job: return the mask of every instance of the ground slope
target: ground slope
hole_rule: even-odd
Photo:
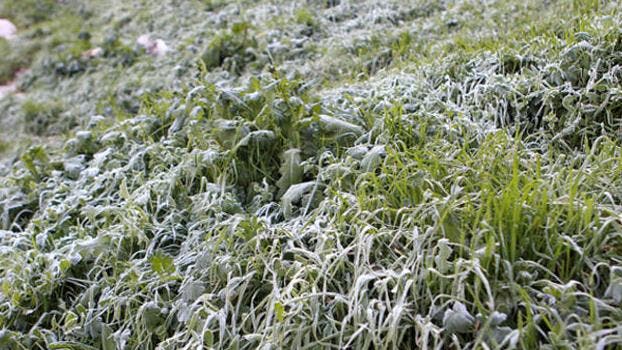
[[[622,342],[622,256],[622,15],[619,2],[577,1],[537,1],[351,2],[342,0],[293,5],[288,2],[186,2],[208,14],[185,12],[188,16],[158,35],[169,45],[177,35],[195,39],[192,24],[205,25],[204,39],[183,55],[178,46],[161,58],[122,45],[144,31],[140,21],[126,20],[131,35],[105,50],[123,52],[137,60],[126,67],[108,62],[68,76],[39,77],[37,60],[31,66],[35,81],[54,80],[24,89],[26,96],[42,96],[57,88],[86,107],[78,122],[54,138],[65,139],[60,147],[31,146],[10,162],[0,182],[0,275],[0,345],[12,349],[288,348],[602,348]],[[123,80],[103,82],[108,90],[122,89],[130,78],[162,84],[148,92],[128,91],[129,104],[110,102],[99,116],[96,105],[110,97],[94,94],[91,100],[74,94],[85,80],[97,81],[114,70]],[[15,95],[4,102],[6,110],[25,110]],[[180,54],[187,58],[184,74],[172,65]],[[160,65],[157,74],[135,71],[141,67]],[[143,8],[147,11],[180,4],[172,1]],[[110,7],[111,19],[132,10]],[[107,22],[95,15],[84,23]],[[111,53],[105,60],[124,57]]]

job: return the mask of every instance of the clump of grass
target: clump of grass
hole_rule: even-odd
[[[305,27],[301,32],[306,36],[311,36],[315,32],[316,32],[320,29],[318,21],[314,18],[314,14],[307,8],[303,8],[297,9],[294,15],[296,23]]]
[[[32,134],[40,136],[52,133],[57,133],[61,131],[50,128],[50,126],[55,124],[61,117],[60,113],[64,110],[62,106],[58,101],[44,102],[40,102],[31,100],[27,100],[22,103],[21,108],[23,112],[26,131]]]
[[[227,5],[227,1],[223,0],[203,0],[203,2],[207,11],[215,11]]]
[[[56,12],[59,6],[56,0],[23,0],[21,1],[7,1],[0,4],[0,17],[4,18],[8,18],[16,22],[21,26],[29,26],[50,19]]]
[[[0,181],[1,248],[0,345],[9,348],[310,348],[594,348],[619,342],[622,242],[620,217],[622,158],[617,82],[619,37],[612,27],[599,33],[576,32],[571,38],[536,35],[537,39],[554,43],[555,50],[539,45],[524,53],[516,42],[504,51],[489,46],[462,47],[437,62],[417,66],[415,71],[330,91],[312,91],[301,73],[275,68],[235,88],[208,82],[205,66],[191,86],[146,95],[137,113],[126,111],[113,122],[101,117],[73,134],[60,151],[31,147]],[[415,39],[409,34],[394,41],[379,41],[406,62]],[[24,111],[36,116],[54,108],[30,101]],[[596,22],[600,17],[598,7],[586,12]]]
[[[19,53],[15,52],[15,48],[8,41],[3,38],[0,38],[0,53],[4,59],[0,63],[0,85],[10,81],[14,79],[16,73],[25,63],[25,59],[19,57]]]
[[[211,69],[222,66],[225,69],[234,73],[239,74],[246,66],[257,58],[257,40],[252,36],[250,24],[247,22],[238,22],[233,24],[230,28],[220,32],[211,40],[207,48],[202,55],[202,60],[207,68]]]
[[[5,153],[11,149],[11,145],[8,143],[4,141],[0,141],[0,154],[4,154]]]

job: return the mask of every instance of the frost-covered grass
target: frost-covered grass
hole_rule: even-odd
[[[306,5],[255,2],[228,4],[216,0],[202,3],[216,20],[204,47],[194,50],[200,61],[188,76],[165,88],[144,92],[131,109],[108,99],[82,103],[108,104],[111,113],[85,118],[69,133],[63,147],[33,146],[23,151],[0,180],[0,347],[11,349],[240,349],[583,348],[605,348],[622,344],[622,135],[622,16],[618,2],[579,1],[527,2],[520,1],[352,2],[342,0]],[[5,102],[38,120],[41,133],[55,128],[51,110],[61,120],[63,101],[38,100],[42,85],[27,92],[28,100]],[[108,61],[82,72],[52,79],[71,92],[80,79],[95,79],[110,68]],[[153,62],[119,41],[110,46],[138,60],[115,73],[138,74],[134,66]],[[169,76],[174,55],[159,63],[167,71],[143,78]],[[278,7],[280,16],[268,16]]]

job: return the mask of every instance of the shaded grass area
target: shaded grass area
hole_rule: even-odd
[[[67,140],[62,150],[28,149],[0,182],[0,271],[2,278],[0,301],[0,345],[10,349],[35,348],[173,349],[184,348],[532,348],[551,347],[592,348],[619,343],[622,294],[622,172],[619,9],[597,2],[561,1],[554,6],[570,5],[573,10],[563,21],[533,20],[535,29],[526,31],[521,25],[506,37],[492,35],[476,25],[429,34],[439,41],[422,49],[418,35],[404,32],[387,41],[380,35],[358,49],[359,71],[344,71],[319,85],[310,84],[306,72],[289,70],[286,61],[256,56],[257,41],[248,38],[251,25],[226,25],[208,46],[215,48],[188,86],[145,94],[134,112],[117,105],[114,118],[93,116]],[[453,23],[455,10],[491,29],[521,3],[503,0],[491,19],[472,2],[466,1],[442,8],[419,7],[402,15],[413,21]],[[254,65],[265,65],[263,73],[234,87],[214,81],[217,67],[242,75]],[[327,2],[322,8],[293,12],[294,26],[323,28],[314,14],[340,5]],[[54,106],[28,100],[21,108],[35,120],[48,120]],[[527,23],[542,8],[529,2],[517,16]],[[387,10],[386,20],[400,21],[399,13]],[[221,9],[219,1],[207,5]],[[468,36],[481,32],[475,41]]]

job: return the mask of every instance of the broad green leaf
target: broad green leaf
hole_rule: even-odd
[[[282,155],[282,161],[280,171],[281,176],[277,183],[278,190],[277,199],[283,196],[283,195],[290,186],[302,182],[304,171],[301,165],[300,149],[291,149],[286,151]]]
[[[117,349],[110,326],[104,324],[102,328],[101,338],[101,342],[102,350],[117,350]]]
[[[283,305],[279,302],[276,302],[275,305],[275,312],[278,322],[282,322],[284,321],[285,313],[285,309]]]
[[[151,301],[143,305],[140,310],[141,317],[143,324],[148,331],[153,332],[164,322],[164,315],[161,310],[155,302]]]
[[[166,275],[174,273],[175,271],[174,261],[172,257],[169,256],[162,253],[157,253],[149,259],[153,271],[161,275]]]

